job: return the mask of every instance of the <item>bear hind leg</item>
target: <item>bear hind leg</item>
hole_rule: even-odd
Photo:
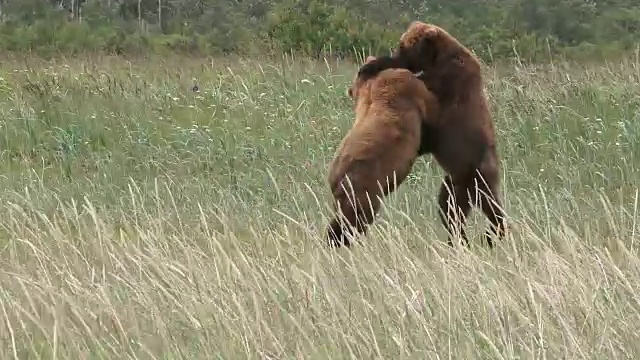
[[[466,232],[464,228],[465,221],[471,209],[471,205],[469,201],[469,196],[466,184],[458,182],[454,182],[451,176],[446,175],[439,191],[438,200],[440,209],[439,213],[441,221],[445,227],[448,233],[448,244],[453,247],[453,237],[459,235],[463,243],[468,246],[468,241]]]
[[[502,203],[498,197],[499,176],[497,167],[491,165],[492,161],[480,166],[477,172],[473,182],[475,198],[475,202],[481,209],[490,222],[489,228],[485,231],[485,239],[489,247],[493,248],[492,236],[497,236],[498,239],[503,239],[506,229],[506,218]]]

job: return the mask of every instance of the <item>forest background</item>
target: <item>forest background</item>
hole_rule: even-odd
[[[292,52],[314,57],[327,56],[350,57],[359,52],[381,53],[394,46],[400,34],[410,21],[417,19],[434,23],[444,27],[487,62],[516,58],[520,61],[542,61],[554,56],[576,59],[596,59],[617,57],[636,50],[640,21],[640,2],[632,0],[484,0],[380,1],[358,0],[337,1],[303,0],[60,0],[0,0],[0,49],[17,52],[30,51],[46,56],[57,53],[98,52],[135,55],[154,53],[164,54],[172,52],[205,55],[236,54],[244,56]]]

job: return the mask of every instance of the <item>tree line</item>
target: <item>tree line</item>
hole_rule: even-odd
[[[313,56],[331,56],[350,57],[361,52],[382,53],[395,46],[402,31],[414,19],[435,23],[447,29],[486,61],[517,57],[522,60],[541,61],[555,55],[588,58],[614,56],[637,50],[640,31],[640,1],[634,0],[324,0],[0,0],[0,51],[29,51],[47,54],[59,52],[72,53],[91,51],[135,54],[176,52],[208,55],[225,54],[274,54],[290,52]]]

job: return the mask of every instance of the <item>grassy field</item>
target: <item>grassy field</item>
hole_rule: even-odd
[[[450,249],[437,215],[436,196],[443,174],[429,156],[419,159],[409,180],[390,199],[369,236],[351,250],[326,248],[323,233],[330,212],[326,168],[354,116],[344,92],[356,68],[353,64],[284,59],[268,65],[239,59],[183,59],[135,61],[101,57],[47,61],[31,58],[12,58],[0,64],[0,191],[2,195],[0,226],[0,358],[141,359],[347,358],[430,359],[631,359],[640,356],[640,276],[637,185],[640,180],[640,65],[634,60],[607,65],[558,64],[535,68],[487,68],[487,84],[502,157],[503,191],[512,231],[492,252],[480,240],[487,222],[476,209],[468,223],[471,249]],[[194,77],[201,92],[191,92]]]

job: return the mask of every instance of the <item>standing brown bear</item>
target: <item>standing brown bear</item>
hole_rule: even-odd
[[[336,215],[327,228],[327,235],[331,244],[337,246],[350,245],[350,238],[357,233],[365,234],[368,226],[373,222],[380,209],[382,198],[394,191],[405,179],[418,155],[421,141],[422,124],[437,118],[437,99],[415,75],[406,69],[390,69],[379,72],[377,76],[364,79],[357,77],[348,91],[349,96],[355,101],[355,123],[340,144],[335,157],[331,164],[328,177],[331,190],[335,201]],[[367,62],[375,61],[375,57],[368,57]]]
[[[467,236],[463,227],[472,205],[479,206],[492,224],[485,235],[489,247],[494,247],[490,236],[497,233],[501,239],[505,231],[505,215],[498,197],[500,176],[495,137],[491,116],[484,93],[480,62],[468,49],[443,29],[435,25],[413,21],[400,39],[399,45],[393,56],[383,56],[362,66],[358,73],[358,81],[365,81],[390,68],[403,68],[415,72],[423,72],[421,78],[429,89],[438,99],[440,111],[436,127],[423,132],[420,155],[432,153],[442,168],[447,172],[438,197],[441,219],[449,233],[449,244],[453,245],[452,236],[457,232],[468,246]]]

